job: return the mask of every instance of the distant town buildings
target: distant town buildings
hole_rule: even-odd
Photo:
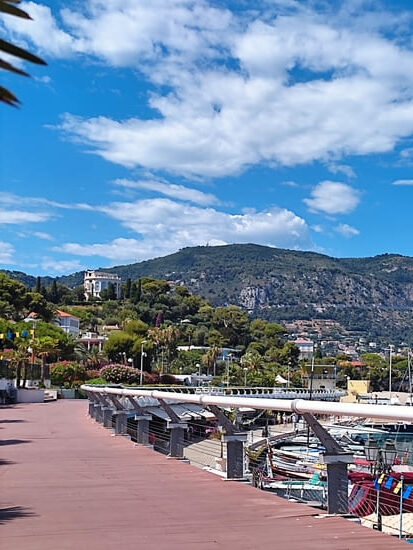
[[[121,278],[116,274],[100,272],[93,270],[86,270],[84,277],[84,293],[86,301],[93,297],[100,298],[100,294],[103,290],[107,290],[112,283],[116,298],[119,299],[121,295]]]

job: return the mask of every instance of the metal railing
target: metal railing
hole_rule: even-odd
[[[196,403],[202,405],[216,405],[222,407],[230,407],[237,408],[242,407],[269,410],[283,411],[300,414],[308,413],[313,414],[326,414],[338,416],[345,416],[367,418],[413,421],[413,407],[403,406],[367,404],[322,401],[318,400],[308,400],[301,398],[294,398],[286,399],[247,396],[199,394],[179,394],[175,392],[134,388],[107,387],[88,385],[82,385],[82,389],[90,393],[112,394],[120,397],[125,396],[142,397],[187,403]]]

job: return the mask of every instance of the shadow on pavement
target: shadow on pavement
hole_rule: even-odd
[[[0,458],[0,466],[9,465],[15,464],[16,463],[12,461],[7,459]]]
[[[0,508],[0,525],[5,523],[5,522],[20,518],[29,517],[35,516],[35,514],[26,508],[19,506],[13,506],[11,507]]]
[[[20,423],[27,422],[26,420],[18,419],[3,419],[5,420],[0,420],[0,424],[5,423]]]
[[[26,443],[32,442],[30,440],[12,439],[3,439],[5,440],[0,440],[0,446],[13,445],[14,445]]]

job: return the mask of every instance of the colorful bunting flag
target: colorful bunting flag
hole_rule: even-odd
[[[4,339],[4,333],[0,333],[0,339]]]
[[[381,474],[379,478],[378,479],[378,483],[380,486],[383,482],[385,478],[385,474]]]
[[[12,339],[13,335],[13,333],[12,332],[8,332],[7,334],[7,338]]]
[[[380,487],[380,485],[378,481],[378,477],[377,476],[374,480],[373,485],[376,490],[378,490]]]
[[[24,331],[21,332],[23,333],[21,333],[23,337],[27,337],[28,333],[25,329]]]
[[[30,333],[33,337],[35,333],[34,329],[33,328],[32,330],[31,328]]]
[[[411,493],[412,493],[413,487],[412,485],[408,485],[405,489],[403,493],[402,498],[405,499],[409,498]]]
[[[394,478],[391,476],[389,476],[389,477],[386,481],[384,486],[386,490],[387,489],[391,489]]]
[[[399,481],[394,489],[394,494],[398,494],[399,493],[401,488],[402,488],[402,483],[403,482]]]
[[[19,338],[20,337],[20,333],[18,332],[15,333],[16,338]]]

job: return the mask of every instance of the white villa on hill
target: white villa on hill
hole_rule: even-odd
[[[84,277],[84,291],[86,302],[92,297],[100,298],[100,292],[108,288],[109,284],[113,284],[115,292],[116,298],[119,299],[121,295],[121,278],[116,274],[100,272],[93,270],[86,270]]]

